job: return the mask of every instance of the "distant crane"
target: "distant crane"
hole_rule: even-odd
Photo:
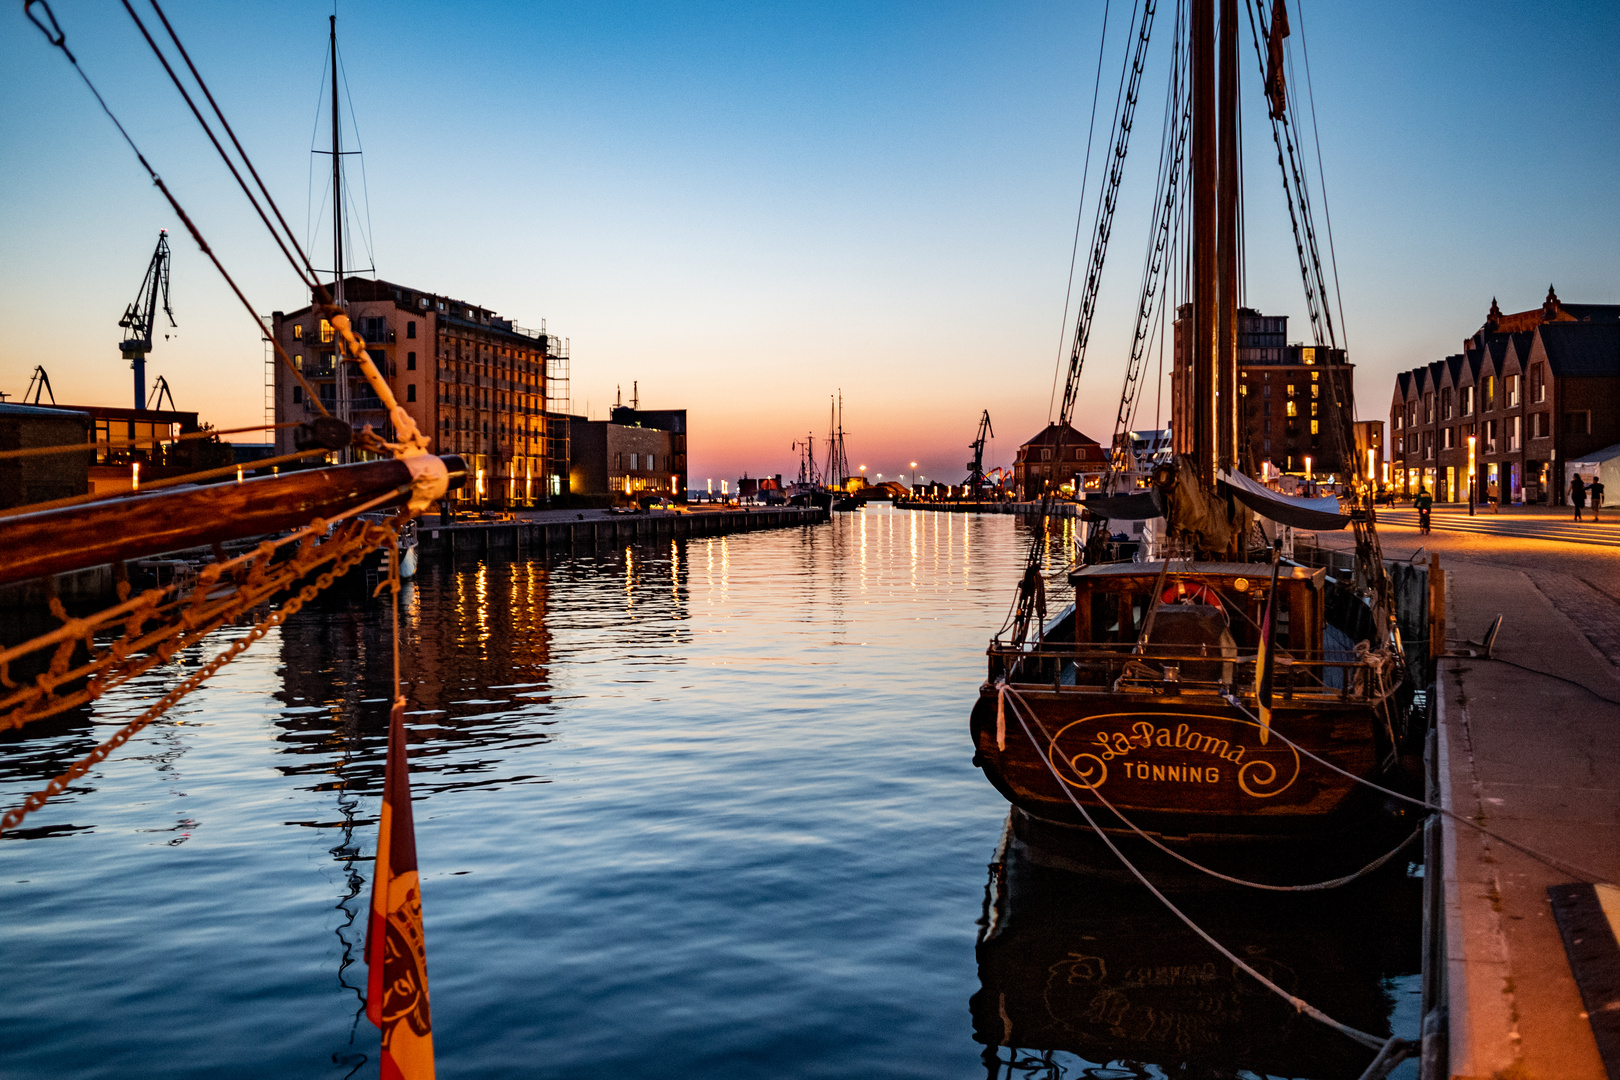
[[[31,378],[28,388],[23,396],[23,402],[29,402],[31,396],[33,404],[40,404],[41,393],[50,395],[51,404],[55,404],[54,394],[48,375],[42,365],[37,365]]]
[[[987,439],[993,437],[989,412],[985,410],[982,415],[975,440],[969,445],[974,454],[973,460],[967,463],[969,475],[965,484],[972,490],[975,497],[980,496],[988,483],[983,467],[983,456]]]
[[[122,355],[130,361],[134,374],[134,407],[138,410],[145,408],[145,356],[152,349],[157,306],[160,292],[163,310],[172,326],[176,326],[169,299],[170,253],[166,230],[160,230],[157,245],[135,300],[130,304],[119,323],[126,332],[120,347]]]
[[[159,375],[154,382],[151,397],[147,405],[148,410],[159,410],[167,397],[170,411],[175,411],[176,407],[169,384],[163,376]]]

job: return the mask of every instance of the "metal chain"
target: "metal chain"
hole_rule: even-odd
[[[340,576],[359,563],[372,550],[381,545],[358,542],[340,556],[331,569],[321,574],[314,583],[305,586],[281,607],[265,616],[244,635],[191,676],[167,693],[143,713],[47,784],[45,788],[28,796],[22,804],[7,812],[0,820],[0,832],[13,829],[30,813],[64,790],[74,780],[83,775],[159,717],[203,682],[331,585]]]

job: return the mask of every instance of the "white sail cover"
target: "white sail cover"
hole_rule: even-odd
[[[1297,528],[1317,530],[1337,530],[1350,523],[1350,517],[1340,513],[1338,499],[1333,496],[1310,498],[1286,495],[1272,490],[1244,474],[1224,471],[1218,472],[1218,479],[1230,488],[1234,496],[1256,513],[1281,524]]]

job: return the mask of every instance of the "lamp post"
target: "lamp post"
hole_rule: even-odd
[[[1305,467],[1305,472],[1307,484],[1307,494],[1310,494],[1312,490],[1312,483],[1314,475],[1312,465],[1312,458],[1309,454],[1304,457]]]
[[[1477,437],[1471,434],[1467,437],[1468,449],[1468,490],[1469,512],[1470,516],[1474,516],[1476,511],[1476,445]]]

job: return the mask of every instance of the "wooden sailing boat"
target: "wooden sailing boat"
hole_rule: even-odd
[[[1237,11],[1234,0],[1222,0],[1217,38],[1214,0],[1192,0],[1187,31],[1191,141],[1191,378],[1173,460],[1154,469],[1148,491],[1108,499],[1101,512],[1088,512],[1093,540],[1106,540],[1108,520],[1164,517],[1164,538],[1151,562],[1102,563],[1106,544],[1087,543],[1092,562],[1069,571],[1075,601],[1049,621],[1044,610],[1044,518],[1034,542],[1013,618],[988,649],[989,673],[970,718],[976,763],[1015,808],[1014,819],[1088,828],[1086,813],[1111,831],[1137,827],[1163,841],[1235,841],[1361,829],[1379,804],[1353,777],[1390,780],[1403,736],[1399,694],[1405,668],[1373,522],[1371,491],[1355,479],[1347,515],[1334,500],[1298,500],[1271,491],[1240,472],[1236,347],[1238,268]],[[1353,582],[1281,558],[1263,538],[1266,523],[1321,528],[1355,527],[1359,563]],[[1058,427],[1069,424],[1106,232],[1099,229]],[[1130,109],[1115,154],[1123,159]],[[1349,776],[1325,768],[1308,754],[1327,760]]]

